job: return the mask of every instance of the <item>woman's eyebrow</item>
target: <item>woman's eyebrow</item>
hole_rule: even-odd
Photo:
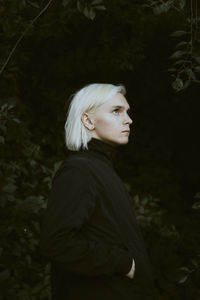
[[[112,106],[112,108],[117,108],[121,109],[122,108],[126,108],[124,106],[118,105],[114,105],[116,106]],[[127,111],[130,111],[130,107],[128,107]]]

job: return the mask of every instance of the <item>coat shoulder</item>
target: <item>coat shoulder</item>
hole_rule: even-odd
[[[77,172],[77,175],[86,176],[87,176],[91,173],[92,165],[91,159],[90,159],[86,156],[79,154],[72,154],[74,155],[69,155],[67,158],[63,160],[59,167],[54,176],[54,178],[57,177],[64,172],[70,172],[70,170],[73,170],[73,174],[75,172]]]
[[[88,156],[81,153],[76,153],[78,154],[69,155],[63,162],[61,166],[61,167],[66,168],[71,168],[89,170],[92,163],[91,158],[88,157]]]

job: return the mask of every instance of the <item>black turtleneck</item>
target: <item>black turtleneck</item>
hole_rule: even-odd
[[[54,177],[46,211],[42,224],[40,248],[41,252],[52,264],[51,276],[52,282],[52,300],[77,300],[81,298],[89,300],[108,300],[153,299],[152,281],[148,258],[140,231],[137,224],[130,202],[128,193],[123,183],[113,168],[112,160],[116,152],[116,147],[95,138],[89,141],[87,150],[71,151],[56,173]],[[135,261],[135,275],[132,280],[125,275],[130,271],[133,257]],[[98,295],[92,293],[98,290]]]
[[[82,148],[78,151],[74,151],[68,150],[68,155],[76,155],[82,153],[88,153],[96,157],[98,157],[110,164],[112,167],[113,165],[113,160],[115,157],[117,153],[117,146],[112,145],[105,142],[99,139],[93,137],[88,143],[88,145],[87,143],[88,149],[84,149]]]
[[[99,154],[106,158],[107,159],[112,162],[113,159],[115,155],[117,150],[117,146],[114,146],[96,138],[92,138],[89,142],[88,145],[88,150],[84,150],[87,151],[92,151],[94,153]]]

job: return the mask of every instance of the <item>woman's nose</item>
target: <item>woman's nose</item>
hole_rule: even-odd
[[[129,116],[129,124],[132,124],[133,122],[133,121]]]
[[[129,124],[132,124],[133,122],[129,115],[127,113],[127,116],[125,122]]]

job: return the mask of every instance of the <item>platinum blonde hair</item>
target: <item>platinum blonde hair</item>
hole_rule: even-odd
[[[90,141],[92,137],[89,130],[84,126],[81,119],[82,115],[86,112],[93,113],[98,109],[98,107],[110,99],[118,93],[125,95],[126,91],[125,87],[123,85],[103,84],[93,83],[95,84],[90,84],[77,91],[76,93],[72,95],[72,99],[67,113],[67,119],[65,125],[65,139],[66,147],[70,150],[74,151],[78,151],[81,147],[84,149],[88,149],[87,143]]]

